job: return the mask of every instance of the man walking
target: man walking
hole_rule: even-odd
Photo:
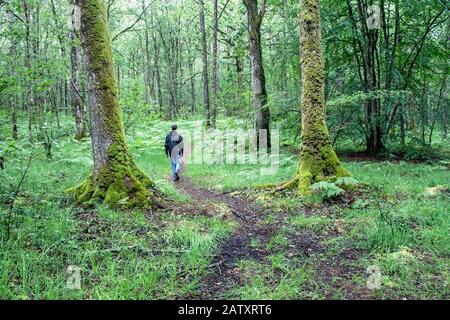
[[[168,157],[170,156],[172,164],[172,177],[173,181],[178,181],[180,178],[179,174],[180,172],[181,163],[183,154],[183,140],[182,136],[178,133],[177,129],[177,125],[172,125],[172,131],[166,136],[165,143],[165,152]]]

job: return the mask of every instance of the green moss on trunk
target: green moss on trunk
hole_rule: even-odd
[[[117,147],[117,145],[112,145],[108,151],[109,158],[108,164],[99,170],[97,174],[92,174],[84,181],[79,185],[67,191],[75,196],[75,200],[79,203],[86,203],[93,204],[104,203],[111,206],[140,207],[147,207],[152,205],[153,193],[155,186],[153,182],[139,169],[132,158],[127,151]]]
[[[341,166],[340,162],[333,148],[329,133],[325,122],[324,79],[321,39],[320,0],[301,0],[300,22],[301,26],[301,58],[302,80],[302,146],[298,169],[292,180],[276,189],[280,190],[297,186],[299,195],[307,195],[311,193],[311,185],[320,181],[335,181],[338,177],[349,176],[349,172]]]
[[[144,207],[152,204],[154,185],[152,181],[138,168],[130,154],[127,147],[118,99],[117,81],[115,77],[114,66],[111,44],[106,12],[105,0],[85,0],[80,3],[82,17],[81,18],[82,25],[81,32],[87,63],[89,79],[89,109],[91,121],[91,135],[93,147],[94,168],[92,174],[83,182],[75,188],[68,190],[79,203],[94,203],[103,202],[111,206]]]

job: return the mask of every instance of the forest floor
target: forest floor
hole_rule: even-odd
[[[26,132],[20,132],[24,140],[14,145],[14,150],[6,160],[4,170],[0,170],[0,299],[346,299],[450,299],[450,259],[449,172],[448,159],[415,163],[399,159],[385,160],[343,156],[344,164],[361,184],[357,189],[333,199],[326,199],[319,195],[306,199],[298,199],[290,192],[274,195],[253,187],[265,183],[277,183],[287,180],[297,168],[297,154],[287,149],[281,149],[279,170],[272,176],[259,175],[260,165],[227,165],[187,164],[181,181],[175,184],[167,178],[171,166],[163,151],[163,142],[169,123],[155,121],[137,128],[127,134],[130,149],[140,167],[155,180],[157,187],[169,200],[164,210],[115,210],[104,206],[85,208],[69,203],[64,196],[64,191],[86,177],[92,165],[90,140],[78,142],[65,136],[54,142],[52,159],[48,159],[42,145],[36,145],[30,168],[11,210],[11,204],[18,181],[25,169],[31,148],[26,139]],[[378,289],[368,290],[367,283],[373,268],[380,270],[380,285]],[[80,287],[75,289],[67,284],[74,275],[69,265],[80,269]],[[242,127],[241,123],[229,119],[218,122],[221,127]],[[8,136],[9,126],[0,122],[0,136]],[[193,121],[179,122],[181,129],[193,129]],[[60,131],[67,132],[72,125],[69,118]],[[7,239],[8,225],[11,232]]]
[[[176,183],[177,187],[187,194],[197,203],[211,203],[224,206],[233,214],[238,226],[231,236],[221,244],[219,252],[215,255],[211,267],[211,271],[202,281],[199,290],[186,297],[196,299],[216,299],[233,297],[232,291],[244,286],[245,290],[252,291],[259,288],[246,288],[246,277],[252,276],[241,272],[242,263],[256,265],[260,268],[274,269],[273,278],[265,279],[270,282],[279,282],[283,276],[283,258],[279,259],[280,266],[272,262],[278,258],[273,252],[284,249],[278,244],[272,245],[269,243],[277,233],[281,232],[283,227],[288,222],[289,212],[277,213],[277,221],[264,220],[276,213],[268,209],[262,208],[244,194],[237,192],[215,192],[193,185],[187,177]],[[285,249],[283,254],[290,259],[298,258],[300,260],[314,262],[309,268],[314,271],[314,276],[308,279],[301,277],[294,280],[295,274],[290,280],[294,285],[299,281],[309,281],[311,286],[327,283],[334,277],[338,280],[331,283],[332,290],[328,290],[328,294],[324,298],[333,298],[332,294],[341,288],[345,288],[345,298],[362,299],[373,297],[364,286],[356,286],[349,281],[355,273],[365,273],[362,269],[348,265],[348,260],[354,260],[358,255],[357,250],[350,249],[330,257],[324,257],[323,236],[314,231],[307,230],[288,235],[293,244]],[[266,277],[272,276],[268,273]]]

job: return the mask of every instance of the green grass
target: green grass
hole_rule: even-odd
[[[285,300],[289,299],[310,298],[307,292],[303,291],[305,287],[311,285],[312,281],[311,271],[306,268],[297,266],[294,268],[289,268],[285,262],[283,256],[278,255],[269,257],[273,265],[262,265],[250,260],[242,260],[238,265],[244,281],[244,285],[240,287],[235,288],[228,293],[228,297],[233,299],[256,300]],[[273,270],[281,270],[282,273],[275,274]]]
[[[30,145],[25,141],[19,141],[15,155],[6,161],[6,169],[0,172],[0,299],[170,299],[188,296],[196,292],[221,242],[230,237],[237,224],[220,216],[208,217],[190,212],[181,215],[168,211],[155,214],[139,211],[123,212],[100,207],[87,214],[62,200],[64,190],[78,183],[89,173],[92,163],[90,141],[78,142],[69,138],[61,138],[54,144],[52,160],[47,160],[42,146],[35,146],[35,158],[14,207],[10,239],[6,240],[6,225],[9,200],[30,152]],[[265,244],[254,238],[249,245],[264,248],[270,253],[263,261],[245,260],[238,263],[238,270],[242,275],[243,285],[234,287],[223,296],[238,299],[299,299],[348,298],[365,290],[366,268],[372,265],[380,266],[382,276],[382,288],[368,293],[378,298],[449,298],[450,216],[448,212],[449,198],[446,192],[431,196],[426,189],[440,185],[449,187],[450,175],[446,164],[438,161],[425,164],[403,162],[374,162],[365,161],[343,163],[361,184],[361,190],[354,193],[353,201],[319,202],[315,199],[299,199],[292,196],[270,196],[259,190],[249,191],[249,195],[270,211],[263,219],[264,223],[277,229]],[[282,151],[279,171],[273,176],[260,176],[260,166],[188,164],[185,174],[197,184],[219,190],[247,189],[260,184],[285,181],[296,171],[297,155]],[[157,186],[165,195],[181,205],[190,201],[189,196],[178,191],[167,178],[170,174],[170,162],[164,155],[163,141],[170,123],[151,121],[136,128],[127,135],[131,151],[140,167],[155,180]],[[323,249],[307,255],[296,255],[297,245],[293,240],[299,234],[312,234]],[[67,269],[70,264],[81,267],[81,290],[67,289]],[[344,270],[355,270],[353,274],[327,274],[323,264],[333,260]],[[219,120],[219,127],[240,127],[239,120]],[[182,130],[191,130],[194,123],[186,121],[178,123]],[[63,119],[63,129],[71,134],[71,119]],[[9,128],[0,121],[0,136],[7,137]],[[350,260],[344,253],[350,249],[358,252]],[[23,138],[27,132],[20,132]]]
[[[0,187],[0,217],[1,221],[0,236],[2,243],[0,250],[0,299],[170,299],[190,294],[196,289],[221,241],[229,236],[234,227],[234,223],[218,218],[208,218],[195,214],[179,217],[169,212],[153,216],[140,211],[122,212],[100,207],[91,213],[95,220],[86,222],[79,218],[78,208],[61,204],[63,192],[86,177],[92,165],[90,141],[78,143],[71,139],[62,139],[53,147],[53,160],[47,160],[41,146],[35,147],[35,157],[20,194],[15,204],[10,240],[6,242],[6,221],[8,197],[16,184],[29,153],[27,142],[20,143],[17,157],[7,162],[5,171],[0,171],[2,183]],[[135,140],[130,139],[130,148],[141,168],[155,180],[157,187],[169,197],[181,203],[190,200],[188,196],[177,191],[165,178],[170,172],[170,163],[165,157],[161,147],[163,130],[157,131],[158,139],[147,139],[153,132],[136,130]],[[81,267],[81,290],[68,290],[66,283],[69,276],[66,269],[71,265]]]
[[[296,215],[298,216],[293,216],[290,223],[295,229],[304,230],[311,230],[317,232],[321,231],[329,225],[329,223],[328,219],[321,216],[310,216],[310,217],[302,215]]]

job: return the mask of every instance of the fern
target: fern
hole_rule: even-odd
[[[311,187],[313,191],[318,191],[320,195],[322,195],[323,198],[327,199],[335,197],[344,193],[345,191],[339,187],[334,183],[326,182],[325,181],[321,181],[312,185]]]
[[[359,184],[359,182],[357,179],[350,177],[344,177],[337,179],[337,180],[334,184],[338,186],[355,186]]]

